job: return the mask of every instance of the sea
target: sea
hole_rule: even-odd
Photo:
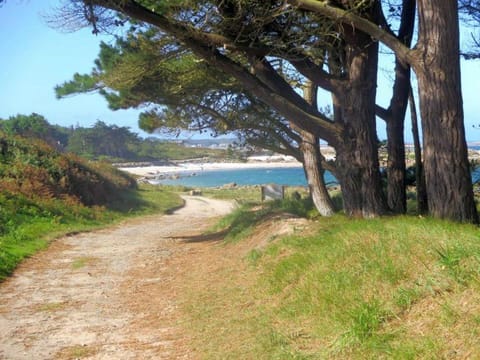
[[[252,185],[274,184],[292,186],[306,186],[307,184],[303,168],[299,167],[283,167],[278,168],[265,168],[243,169],[213,170],[209,170],[179,173],[179,178],[173,179],[164,179],[156,181],[150,181],[153,183],[171,185],[181,185],[191,187],[219,187],[228,184],[234,183],[239,186]],[[331,173],[326,172],[325,179],[328,183],[336,183],[336,180]]]
[[[192,172],[185,172],[177,174],[180,177],[158,180],[154,180],[150,182],[156,184],[175,185],[180,185],[190,187],[220,187],[225,185],[234,183],[239,186],[273,184],[289,186],[307,186],[307,181],[302,167],[287,167],[285,168],[266,168],[244,169],[212,170],[208,170]],[[326,171],[324,177],[327,185],[333,185],[337,184],[337,180],[330,172]],[[480,182],[480,168],[477,168],[472,174],[472,183]]]

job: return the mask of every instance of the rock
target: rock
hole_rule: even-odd
[[[223,185],[222,188],[225,189],[230,189],[238,187],[236,186],[238,185],[234,182],[230,183],[228,183]]]

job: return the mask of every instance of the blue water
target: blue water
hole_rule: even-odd
[[[170,185],[181,185],[191,187],[215,187],[222,186],[229,183],[234,183],[238,185],[252,185],[273,184],[295,186],[306,186],[307,184],[302,167],[294,168],[265,168],[253,169],[198,171],[192,177],[193,172],[178,173],[181,177],[178,179],[168,179],[156,181],[154,183]],[[325,180],[327,184],[335,184],[336,180],[332,174],[327,171],[325,173]],[[472,174],[473,183],[480,182],[480,168],[477,168]]]
[[[160,180],[155,183],[173,185],[180,185],[192,187],[216,187],[231,183],[235,183],[238,185],[255,185],[270,184],[274,183],[279,185],[302,186],[306,186],[307,184],[302,167],[294,168],[265,168],[251,169],[202,171],[196,172],[194,176],[189,172],[183,173],[179,179],[170,179]],[[325,172],[325,179],[327,183],[336,181],[331,173]]]
[[[478,167],[472,171],[472,180],[473,184],[480,183],[480,167]]]

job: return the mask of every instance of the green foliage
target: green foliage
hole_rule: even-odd
[[[164,142],[153,140],[149,140],[147,139],[137,146],[136,152],[140,158],[148,160],[162,159],[175,160],[183,160],[199,158],[219,159],[223,160],[227,158],[225,150],[220,149],[198,148],[190,148],[176,143]]]
[[[232,188],[202,188],[202,194],[213,198],[220,199],[233,200],[242,205],[252,203],[258,203],[261,199],[261,190],[259,186],[240,186]]]
[[[46,246],[49,240],[62,233],[81,230],[108,223],[126,214],[136,214],[154,211],[164,211],[181,203],[181,199],[165,190],[144,188],[137,190],[135,180],[126,174],[119,171],[106,164],[86,161],[71,155],[63,155],[46,144],[38,140],[27,140],[23,138],[8,136],[0,132],[0,280],[8,275],[23,258]]]
[[[379,302],[374,300],[369,302],[362,301],[353,309],[348,314],[351,318],[351,327],[348,336],[352,337],[359,342],[363,342],[373,336],[377,332],[385,318],[385,312],[380,305]]]
[[[467,284],[474,279],[480,279],[480,244],[464,244],[462,241],[457,243],[452,243],[447,246],[443,246],[435,249],[439,257],[439,262],[458,283],[463,284]]]
[[[251,203],[245,203],[230,214],[225,217],[216,225],[214,229],[223,229],[228,228],[228,233],[225,239],[226,241],[233,242],[240,240],[248,236],[254,227],[262,222],[275,216],[287,213],[301,217],[309,217],[313,214],[317,214],[313,207],[314,206],[310,198],[297,200],[288,198],[283,200],[278,200],[266,202],[259,205],[258,202]]]
[[[147,105],[148,109],[139,115],[139,127],[150,133],[158,131],[177,134],[184,130],[202,133],[207,131],[213,135],[219,135],[233,132],[245,142],[291,155],[298,138],[289,128],[286,120],[269,107],[247,94],[239,83],[216,68],[199,59],[169,36],[152,28],[130,30],[123,38],[117,38],[115,44],[101,44],[99,56],[95,62],[96,68],[89,74],[81,75],[75,74],[72,80],[56,87],[57,98],[80,93],[98,91],[107,101],[110,108],[114,110],[140,107]],[[195,2],[185,1],[155,1],[147,4],[159,12],[178,11],[183,5],[194,6]]]
[[[421,291],[417,287],[413,287],[407,288],[399,287],[394,295],[394,303],[399,309],[403,310],[407,310],[411,308],[422,296]]]
[[[171,9],[176,9],[179,7],[183,7],[188,5],[193,6],[196,4],[196,1],[188,0],[143,0],[138,2],[143,6],[148,8],[155,12],[160,14],[164,14],[168,13]]]
[[[50,125],[44,117],[35,113],[30,114],[32,115],[18,115],[10,118],[1,122],[1,129],[8,134],[12,135],[16,134],[20,134],[33,135],[37,137],[44,137],[49,131]]]
[[[16,135],[20,135],[24,137],[40,139],[55,147],[60,148],[67,143],[68,136],[65,129],[49,124],[47,120],[41,115],[34,113],[30,115],[18,115],[10,117],[6,120],[0,120],[0,130],[11,136]]]
[[[480,352],[478,340],[480,325],[478,314],[480,307],[480,236],[477,227],[418,217],[400,217],[369,220],[351,220],[339,215],[329,218],[317,218],[306,227],[308,235],[300,232],[266,243],[251,237],[243,244],[241,235],[251,234],[254,224],[262,226],[262,221],[272,217],[265,207],[239,209],[224,225],[230,224],[232,231],[237,234],[236,243],[225,245],[233,257],[237,255],[247,263],[235,277],[216,287],[225,292],[220,295],[209,291],[209,308],[219,312],[210,312],[203,320],[209,322],[212,331],[218,327],[217,316],[228,329],[223,334],[224,338],[215,340],[215,349],[225,357],[234,357],[242,351],[241,344],[247,340],[253,349],[247,356],[266,359],[274,358],[349,359],[422,359],[447,358],[453,353],[467,357]],[[216,298],[222,298],[221,303],[236,309],[224,320],[225,307],[214,303]],[[234,293],[237,288],[242,289],[240,294]],[[211,355],[211,345],[205,352]]]
[[[96,77],[88,75],[83,75],[78,73],[74,73],[72,81],[66,82],[60,86],[55,86],[55,91],[57,99],[60,99],[75,93],[87,93],[93,91],[98,80]]]
[[[88,158],[98,158],[104,156],[111,158],[124,159],[135,158],[132,152],[132,148],[136,147],[140,140],[137,135],[129,131],[128,127],[121,127],[114,125],[108,125],[101,121],[97,121],[92,128],[79,128],[74,131],[69,138],[67,150]]]
[[[411,353],[413,348],[418,356],[427,355],[434,347],[437,355],[442,353],[445,345],[440,337],[436,341],[434,332],[440,330],[433,328],[420,338],[411,337],[409,333],[397,330],[398,322],[406,311],[414,311],[415,307],[434,297],[433,303],[442,304],[431,314],[424,314],[428,319],[447,318],[458,323],[462,312],[458,307],[457,295],[447,298],[446,294],[460,294],[467,289],[477,289],[480,278],[480,250],[478,228],[425,219],[402,217],[372,221],[348,220],[337,216],[329,220],[323,218],[318,225],[317,234],[309,237],[291,236],[273,244],[260,256],[254,255],[255,264],[264,275],[261,284],[268,287],[273,296],[281,295],[282,303],[278,308],[271,308],[271,316],[276,319],[314,322],[323,326],[311,329],[311,336],[323,344],[334,343],[333,347],[318,349],[318,356],[328,358],[340,354],[349,358],[378,358],[385,351],[392,354]],[[465,330],[471,325],[469,321],[461,327]],[[448,333],[451,329],[443,327],[442,332]]]
[[[84,205],[101,205],[107,203],[116,196],[116,192],[122,189],[133,188],[136,184],[135,180],[126,174],[119,171],[106,164],[87,162],[71,154],[64,155],[39,140],[27,140],[23,138],[7,136],[0,133],[0,141],[2,145],[0,168],[0,185],[3,193],[20,194],[31,199],[38,198],[60,198],[73,203],[80,203]]]
[[[121,127],[114,125],[109,125],[99,120],[90,128],[79,127],[66,128],[59,126],[51,126],[41,115],[33,114],[28,116],[18,115],[7,120],[0,120],[0,131],[4,131],[9,136],[19,135],[25,138],[45,141],[59,151],[67,151],[91,160],[103,160],[112,162],[135,161],[180,160],[207,157],[213,159],[223,159],[228,158],[226,150],[202,148],[189,148],[179,144],[161,141],[153,138],[143,139],[139,138],[137,134],[131,132],[128,127]]]
[[[256,265],[262,256],[263,252],[258,249],[252,249],[247,255],[247,259],[251,264]]]

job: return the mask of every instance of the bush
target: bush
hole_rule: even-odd
[[[28,198],[61,199],[75,203],[86,205],[103,205],[114,199],[119,190],[135,188],[136,184],[135,179],[105,163],[96,163],[85,160],[71,154],[62,154],[42,141],[10,136],[0,133],[0,187],[4,193],[15,194],[20,194]]]

